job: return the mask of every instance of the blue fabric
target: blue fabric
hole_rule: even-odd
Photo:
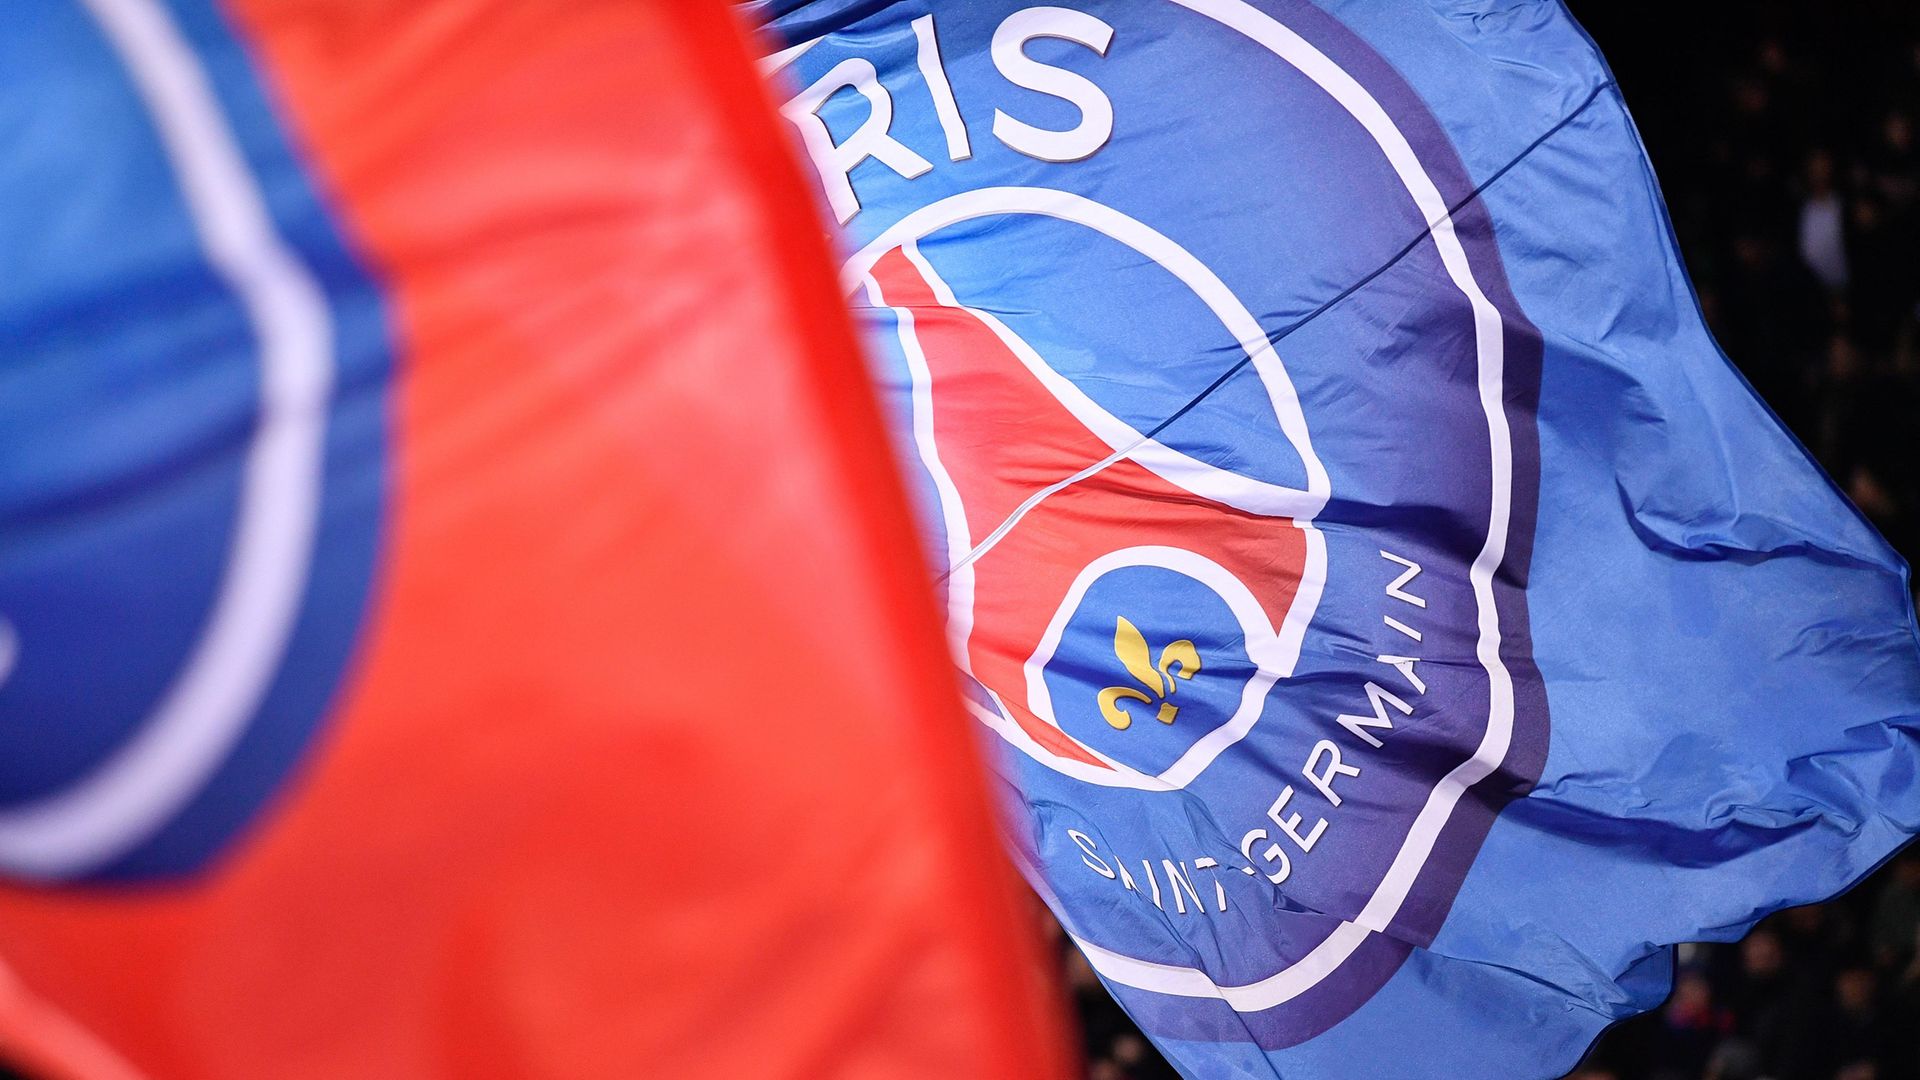
[[[226,849],[278,788],[318,731],[357,636],[372,576],[386,493],[388,338],[382,295],[338,232],[238,38],[211,4],[188,0],[155,9],[197,83],[210,93],[219,128],[258,191],[274,235],[324,307],[324,395],[315,405],[324,426],[310,521],[301,527],[291,624],[265,620],[279,641],[233,735],[212,755],[214,764],[142,826],[71,859],[23,837],[133,745],[202,654],[215,607],[230,590],[247,472],[261,428],[263,341],[235,275],[219,271],[186,197],[180,163],[163,136],[160,114],[95,12],[65,0],[34,0],[13,11],[20,30],[0,37],[0,129],[9,148],[0,179],[0,419],[0,653],[0,868],[28,878],[147,879],[190,874]]]
[[[885,132],[928,168],[870,156],[844,175],[858,206],[842,225],[852,287],[922,500],[968,686],[1007,785],[1017,857],[1124,1005],[1183,1073],[1198,1077],[1559,1077],[1608,1023],[1654,1006],[1669,990],[1674,942],[1735,938],[1765,913],[1844,891],[1920,828],[1915,771],[1920,665],[1906,569],[1743,383],[1709,337],[1678,257],[1655,179],[1603,59],[1559,3],[1263,0],[1086,6],[1112,36],[1011,3],[780,2],[752,6],[797,54],[776,76],[807,145],[826,192],[837,183],[830,156],[873,117],[873,98],[845,77],[871,62],[893,116]],[[1045,160],[1008,120],[1057,132],[1100,126],[1085,105],[1039,89],[989,43],[1006,27],[1049,30],[1015,44],[1028,59],[1090,79],[1113,112],[1111,136],[1072,161]],[[1145,226],[1208,269],[1275,348],[1268,364],[1165,253],[1093,211],[1039,212],[1038,192],[1065,192]],[[927,14],[971,154],[954,154],[912,22]],[[1205,581],[1183,556],[1093,562],[1125,538],[1204,554],[1222,573]],[[1228,496],[1225,476],[1297,495],[1292,520]],[[1235,583],[1301,633],[1291,646],[1235,613]],[[1124,620],[1162,676],[1129,663]],[[1192,643],[1198,669],[1176,682],[1175,641]],[[1449,776],[1472,785],[1432,818]],[[1448,213],[1437,217],[1414,189],[1424,181]],[[1289,394],[1309,437],[1288,434]]]

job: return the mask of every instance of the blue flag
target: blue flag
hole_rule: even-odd
[[[1671,986],[1673,942],[1735,938],[1768,911],[1835,895],[1920,828],[1920,664],[1905,568],[1733,371],[1704,328],[1642,147],[1602,58],[1558,3],[1208,0],[1062,5],[778,0],[763,5],[784,112],[845,236],[844,283],[865,325],[924,510],[953,650],[1014,799],[1015,854],[1116,997],[1183,1073],[1207,1077],[1554,1077],[1568,1070],[1606,1024],[1657,1004]]]

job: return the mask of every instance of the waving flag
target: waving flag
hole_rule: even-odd
[[[1709,339],[1678,261],[1654,180],[1604,62],[1558,3],[1212,0],[1066,5],[769,0],[752,6],[783,40],[766,62],[848,251],[842,281],[869,331],[941,570],[952,650],[1020,806],[1015,837],[1028,872],[1119,1000],[1187,1075],[1210,1077],[1558,1077],[1610,1021],[1650,1007],[1668,992],[1672,942],[1737,936],[1766,912],[1843,890],[1920,828],[1920,664],[1905,569],[1744,386]]]
[[[11,8],[0,41],[0,645],[0,1057],[48,1078],[841,1077],[1063,1075],[1061,1033],[1014,877],[999,856],[907,508],[802,179],[729,11],[683,0],[612,3],[38,0]]]

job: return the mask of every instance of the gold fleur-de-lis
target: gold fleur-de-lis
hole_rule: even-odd
[[[1125,685],[1110,686],[1100,691],[1097,701],[1103,718],[1116,730],[1127,730],[1133,718],[1119,703],[1123,700],[1134,700],[1151,706],[1159,703],[1155,719],[1165,724],[1173,724],[1178,708],[1169,699],[1176,689],[1176,679],[1188,679],[1201,670],[1201,659],[1192,640],[1182,639],[1171,643],[1161,650],[1157,665],[1152,662],[1149,645],[1137,627],[1124,617],[1118,617],[1116,625],[1114,644],[1115,654],[1129,673],[1146,691]]]

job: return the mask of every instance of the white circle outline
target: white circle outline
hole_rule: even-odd
[[[1404,903],[1461,796],[1497,768],[1511,746],[1514,718],[1513,681],[1499,654],[1501,636],[1491,579],[1504,559],[1511,514],[1512,462],[1511,432],[1504,411],[1504,321],[1477,282],[1446,203],[1404,135],[1376,99],[1352,76],[1287,26],[1242,0],[1169,0],[1254,41],[1313,81],[1362,126],[1379,148],[1418,208],[1451,283],[1467,298],[1475,325],[1477,390],[1489,433],[1492,495],[1486,541],[1468,570],[1477,610],[1476,658],[1488,673],[1490,700],[1487,727],[1474,753],[1433,787],[1382,881],[1357,917],[1344,921],[1306,956],[1271,976],[1245,984],[1221,986],[1199,968],[1154,963],[1110,951],[1074,935],[1095,970],[1111,982],[1171,996],[1219,999],[1240,1012],[1265,1011],[1287,1002],[1330,976],[1371,934],[1385,931]]]
[[[897,247],[915,265],[942,305],[964,310],[985,324],[1076,419],[1113,449],[1111,457],[1037,493],[1018,511],[1122,458],[1131,459],[1177,487],[1249,513],[1286,518],[1304,534],[1305,556],[1300,580],[1262,671],[1290,677],[1325,581],[1325,540],[1311,522],[1327,501],[1329,484],[1325,468],[1314,452],[1294,387],[1258,322],[1218,276],[1178,243],[1126,214],[1073,193],[1040,187],[989,187],[956,194],[908,213],[848,260],[841,273],[844,288],[863,288],[874,307],[889,307],[871,270],[881,256]],[[976,218],[1008,214],[1045,216],[1081,225],[1126,245],[1176,277],[1202,301],[1240,345],[1264,385],[1281,431],[1300,457],[1308,483],[1304,490],[1256,481],[1194,459],[1149,438],[1098,405],[990,312],[963,306],[917,248],[918,239],[942,228]],[[948,630],[957,664],[972,675],[966,645],[973,627],[974,557],[1007,530],[1011,520],[974,550],[964,507],[940,457],[933,433],[931,376],[910,309],[894,306],[902,348],[912,380],[914,442],[938,494],[948,543]],[[1083,745],[1099,765],[1061,757],[1045,748],[1011,719],[996,695],[994,710],[969,703],[972,712],[1011,744],[1041,764],[1085,783],[1159,791],[1184,786],[1251,728],[1259,712],[1243,723],[1217,727],[1160,775],[1147,774]]]
[[[1476,656],[1489,676],[1490,707],[1487,728],[1474,753],[1434,785],[1380,885],[1357,917],[1345,921],[1302,959],[1266,978],[1242,985],[1220,986],[1198,968],[1159,964],[1116,953],[1075,937],[1095,969],[1116,983],[1173,996],[1217,998],[1240,1012],[1262,1011],[1283,1004],[1326,979],[1373,933],[1385,932],[1409,894],[1462,794],[1496,769],[1511,745],[1514,711],[1513,682],[1499,654],[1501,635],[1491,583],[1504,557],[1511,512],[1512,462],[1511,434],[1504,410],[1504,322],[1477,282],[1446,203],[1402,132],[1368,91],[1329,58],[1277,20],[1240,0],[1171,0],[1252,39],[1310,78],[1361,124],[1378,145],[1427,222],[1428,231],[1451,282],[1466,297],[1475,321],[1477,390],[1489,430],[1492,489],[1488,534],[1468,573],[1477,608]]]
[[[1176,572],[1206,587],[1226,603],[1242,631],[1246,652],[1257,668],[1244,685],[1238,707],[1224,723],[1208,731],[1156,778],[1171,788],[1182,788],[1225,748],[1240,740],[1260,717],[1268,693],[1287,664],[1286,649],[1257,599],[1245,583],[1214,561],[1189,550],[1163,545],[1142,545],[1111,551],[1086,565],[1072,583],[1024,668],[1030,708],[1041,721],[1060,728],[1044,676],[1046,666],[1053,658],[1066,627],[1093,583],[1109,573],[1127,567],[1156,567]]]
[[[83,0],[147,106],[209,264],[238,299],[259,342],[260,396],[257,430],[247,451],[233,537],[212,611],[186,662],[138,730],[91,771],[55,794],[0,812],[0,865],[25,876],[56,879],[81,875],[120,857],[159,830],[195,796],[239,741],[273,681],[299,613],[314,547],[333,372],[331,327],[324,295],[309,271],[277,233],[265,200],[193,49],[160,5],[150,0]]]

